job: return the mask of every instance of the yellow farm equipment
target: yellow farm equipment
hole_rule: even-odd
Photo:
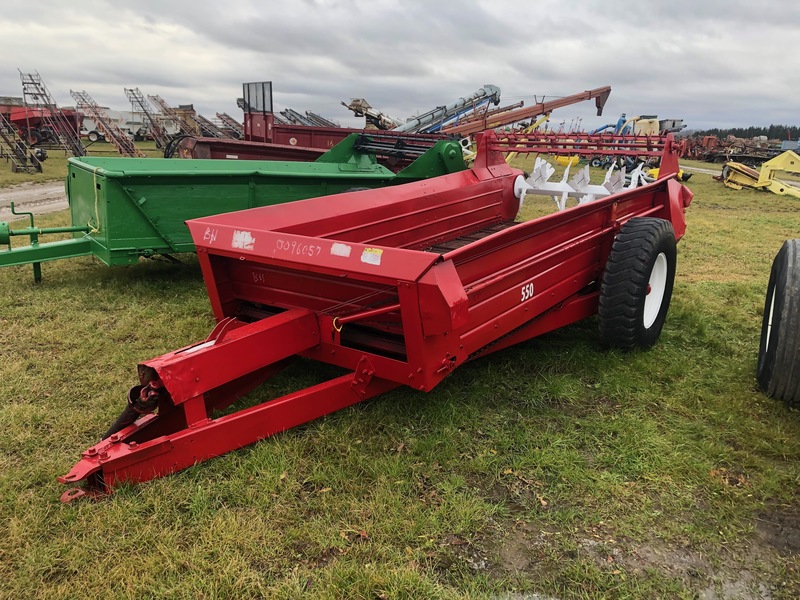
[[[776,194],[800,198],[800,182],[793,182],[776,178],[775,175],[782,173],[800,175],[800,156],[792,151],[787,151],[764,163],[759,171],[738,162],[728,161],[723,167],[722,174],[716,178],[729,188],[741,190],[745,187],[767,190]]]

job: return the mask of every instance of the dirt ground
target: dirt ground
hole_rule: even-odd
[[[62,210],[68,207],[63,181],[58,180],[44,183],[26,183],[0,189],[0,221],[8,221],[16,219],[11,211],[10,204],[14,203],[16,212],[32,212],[37,215]]]
[[[770,600],[774,598],[794,597],[774,570],[781,557],[787,565],[794,565],[800,543],[800,514],[775,511],[761,515],[756,521],[756,537],[749,546],[733,549],[715,557],[709,557],[700,549],[670,545],[657,539],[637,540],[618,538],[601,527],[582,532],[569,532],[552,529],[541,529],[522,521],[503,524],[494,541],[480,538],[471,543],[461,539],[450,540],[450,560],[462,561],[475,572],[493,572],[499,576],[518,576],[534,581],[554,568],[548,557],[552,539],[569,537],[575,547],[570,558],[582,558],[596,564],[598,568],[621,577],[633,575],[643,577],[649,572],[679,580],[701,600]],[[545,600],[559,600],[555,597],[530,594],[510,598]]]

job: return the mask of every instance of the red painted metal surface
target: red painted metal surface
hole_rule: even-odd
[[[64,493],[64,502],[88,494],[109,492],[119,481],[143,481],[176,471],[404,384],[428,392],[465,361],[528,339],[596,313],[599,282],[616,232],[630,217],[655,216],[672,221],[678,239],[685,230],[684,213],[692,194],[675,180],[677,159],[667,141],[659,181],[527,222],[514,222],[520,204],[513,187],[521,172],[506,165],[491,133],[481,137],[475,165],[469,170],[386,189],[354,193],[336,204],[317,199],[188,221],[218,326],[206,341],[140,364],[140,383],[159,378],[165,384],[157,415],[148,415],[84,452],[82,459],[60,481],[71,484],[84,480],[86,489]],[[292,356],[301,356],[345,368],[346,375],[223,417],[214,414],[281,369]]]
[[[437,140],[446,139],[453,136],[442,134],[411,134],[403,132],[390,131],[379,131],[372,129],[362,129],[331,127],[316,127],[301,125],[275,123],[273,114],[268,112],[244,112],[244,133],[246,141],[328,150],[352,133],[364,133],[383,136],[413,136],[420,140]]]
[[[10,111],[8,119],[17,129],[37,128],[47,123],[51,116],[51,111],[46,108],[13,107]],[[73,109],[59,109],[66,121],[73,129],[73,133],[77,133],[83,120],[83,116],[77,111]]]
[[[438,141],[451,138],[451,136],[436,134],[405,134],[399,132],[273,124],[272,114],[248,113],[245,119],[246,126],[251,130],[254,122],[264,122],[274,138],[285,141],[240,140],[200,137],[188,137],[180,140],[176,149],[180,158],[299,161],[312,162],[352,133],[360,133],[386,147],[383,151],[379,149],[371,150],[381,164],[396,172],[412,163],[417,154],[402,155],[402,147],[431,147]]]
[[[273,114],[268,112],[246,112],[244,114],[244,134],[247,141],[271,143],[314,148],[329,149],[348,135],[359,130],[346,128],[326,127],[312,127],[299,125],[275,123]]]
[[[534,152],[559,155],[602,156],[628,156],[661,157],[670,134],[656,136],[636,135],[589,134],[579,132],[569,133],[535,132],[526,134],[503,134],[490,144],[492,148],[504,152]],[[674,141],[669,142],[674,148]]]

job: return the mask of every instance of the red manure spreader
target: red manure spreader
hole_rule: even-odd
[[[670,138],[665,145],[657,181],[631,185],[602,197],[585,198],[575,206],[525,222],[515,220],[527,186],[523,172],[507,165],[492,132],[479,138],[477,157],[471,169],[389,188],[349,192],[334,202],[320,198],[188,220],[217,324],[207,339],[138,365],[139,383],[130,390],[125,411],[100,442],[83,452],[81,460],[59,481],[77,487],[64,492],[62,500],[107,494],[120,482],[141,482],[167,475],[403,385],[428,393],[463,363],[599,313],[600,333],[604,343],[626,349],[647,348],[656,342],[665,320],[675,275],[676,243],[685,233],[685,212],[693,194],[676,179],[679,164]],[[225,409],[286,366],[293,356],[344,367],[344,375],[235,412]]]

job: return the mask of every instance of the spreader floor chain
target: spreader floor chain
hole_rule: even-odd
[[[626,188],[610,175],[603,186],[595,186],[582,176],[567,182],[580,204],[527,222],[515,222],[523,194],[531,188],[520,171],[507,166],[491,132],[481,137],[473,168],[387,188],[342,194],[335,203],[322,198],[195,219],[187,223],[195,244],[217,326],[206,340],[139,364],[139,383],[128,393],[128,407],[102,441],[87,450],[61,483],[83,486],[64,493],[62,500],[108,493],[121,481],[140,482],[174,472],[403,385],[428,392],[463,363],[596,314],[614,238],[637,238],[636,231],[660,232],[649,267],[636,270],[636,294],[658,290],[657,306],[645,298],[642,322],[648,335],[634,338],[633,347],[650,345],[663,323],[674,268],[664,271],[660,256],[685,233],[684,213],[693,195],[676,180],[677,158],[669,140],[665,146],[658,180]],[[343,367],[345,375],[232,413],[226,408],[285,367],[295,356]]]

